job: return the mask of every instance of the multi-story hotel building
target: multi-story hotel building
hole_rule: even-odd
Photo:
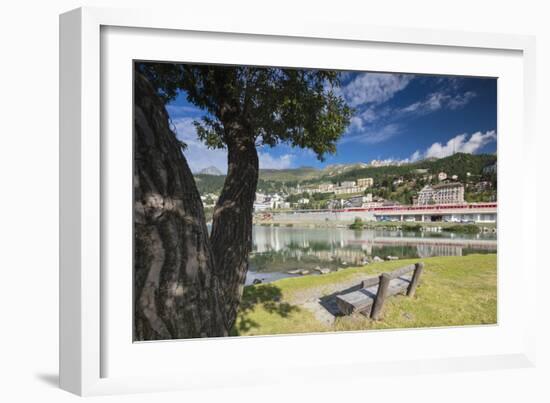
[[[357,186],[362,187],[369,188],[367,187],[372,187],[374,183],[373,178],[361,178],[357,180]]]
[[[333,190],[334,194],[335,192],[335,195],[348,194],[361,193],[367,188],[354,185],[352,186],[342,186],[334,187]]]
[[[445,204],[464,203],[464,186],[460,183],[453,182],[455,183],[448,183],[440,184],[433,186],[426,185],[418,194],[416,204],[420,205],[437,204]]]
[[[332,191],[335,186],[331,183],[321,183],[318,187],[320,193],[328,193]]]

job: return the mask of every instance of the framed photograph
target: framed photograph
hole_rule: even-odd
[[[385,28],[309,22],[284,28],[272,23],[177,18],[170,13],[85,8],[60,16],[61,145],[60,383],[64,389],[83,395],[216,387],[310,379],[347,379],[351,376],[525,367],[534,363],[533,322],[536,264],[525,246],[534,225],[517,184],[530,181],[532,138],[531,104],[534,91],[534,39],[522,36]]]

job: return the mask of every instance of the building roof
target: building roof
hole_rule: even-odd
[[[458,182],[451,182],[447,183],[441,183],[433,186],[433,189],[436,190],[444,188],[455,187],[463,187],[463,184]]]

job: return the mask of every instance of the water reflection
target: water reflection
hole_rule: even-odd
[[[332,270],[347,266],[360,265],[376,256],[384,258],[388,256],[396,256],[400,258],[419,258],[435,256],[461,256],[474,253],[496,253],[497,245],[495,234],[474,234],[433,233],[374,230],[355,231],[342,228],[299,228],[255,226],[253,233],[253,250],[250,261],[250,269],[246,283],[250,283],[257,278],[265,282],[291,276],[288,272],[299,269],[312,271],[316,268],[328,268]]]

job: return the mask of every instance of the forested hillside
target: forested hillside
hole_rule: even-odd
[[[440,172],[445,172],[448,176],[457,175],[459,181],[465,182],[469,180],[479,181],[484,180],[490,181],[496,189],[496,174],[484,173],[483,169],[494,164],[497,160],[496,155],[490,154],[475,155],[462,153],[457,153],[446,158],[425,160],[409,164],[374,167],[361,164],[330,166],[323,169],[317,169],[308,167],[280,170],[260,170],[258,189],[264,192],[285,192],[299,184],[303,187],[327,182],[336,183],[368,177],[373,178],[375,184],[374,193],[382,197],[389,197],[391,193],[397,193],[398,198],[406,202],[418,188],[428,182],[425,177],[429,175],[436,175]],[[214,175],[196,174],[195,178],[201,194],[208,193],[220,193],[225,176],[221,175]],[[396,178],[402,178],[406,182],[414,181],[414,185],[396,187],[391,184]],[[399,196],[403,192],[403,197]]]

